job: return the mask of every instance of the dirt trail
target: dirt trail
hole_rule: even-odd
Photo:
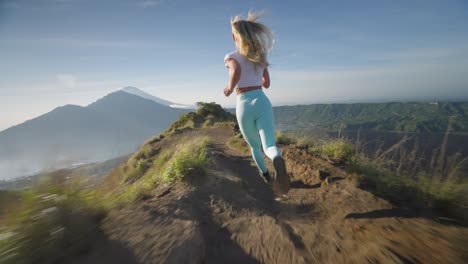
[[[383,263],[464,263],[467,259],[468,232],[466,228],[445,225],[420,217],[416,213],[392,208],[391,204],[367,192],[357,188],[353,180],[338,168],[295,147],[288,146],[282,148],[290,173],[292,183],[291,200],[276,203],[272,189],[262,181],[250,157],[228,147],[225,143],[234,133],[228,128],[221,127],[190,132],[207,134],[214,139],[213,161],[207,176],[191,175],[191,182],[157,187],[150,197],[125,208],[112,211],[103,224],[103,236],[92,250],[74,261],[78,263]],[[329,184],[320,182],[327,175]]]

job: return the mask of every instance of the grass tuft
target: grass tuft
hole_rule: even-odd
[[[241,133],[237,133],[227,141],[227,144],[233,148],[234,148],[242,152],[243,153],[247,153],[250,151],[250,147],[243,138]]]
[[[125,181],[130,182],[128,181],[133,182],[141,178],[149,168],[149,162],[146,160],[142,159],[137,161],[135,167],[131,169],[128,173],[126,178]]]
[[[328,142],[321,146],[319,152],[324,156],[330,159],[339,163],[344,163],[349,161],[353,158],[354,154],[354,148],[352,144],[344,140],[335,140]],[[316,149],[311,150],[316,152]]]
[[[276,141],[278,144],[289,145],[297,143],[297,139],[291,136],[284,134],[286,133],[279,132],[277,132],[275,133]]]
[[[171,158],[167,162],[163,167],[162,172],[161,179],[165,182],[172,182],[178,180],[183,179],[187,176],[192,173],[205,174],[205,165],[209,162],[208,153],[207,154],[209,147],[212,143],[210,139],[206,138],[196,138],[184,143],[177,146],[175,151]]]

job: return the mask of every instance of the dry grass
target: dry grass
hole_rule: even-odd
[[[350,172],[357,173],[360,186],[365,189],[394,203],[399,206],[414,208],[425,208],[433,210],[435,213],[450,217],[461,219],[467,219],[466,211],[468,207],[468,179],[461,177],[441,180],[437,177],[433,177],[430,173],[422,171],[416,174],[401,174],[397,175],[395,171],[386,168],[374,160],[370,160],[364,157],[360,156],[348,166]]]
[[[60,186],[50,183],[43,183],[40,187],[26,191],[16,191],[10,194],[21,197],[15,202],[15,207],[10,207],[8,211],[3,214],[2,229],[0,229],[0,248],[0,263],[33,263],[52,262],[65,253],[76,252],[83,250],[90,246],[92,242],[90,234],[97,226],[100,220],[105,216],[108,206],[100,194],[94,191],[75,186]]]
[[[238,133],[236,134],[228,140],[227,144],[233,148],[234,148],[242,152],[243,153],[247,153],[250,151],[250,147],[246,142],[241,133]]]
[[[467,168],[468,158],[463,158],[458,155],[440,158],[440,154],[445,152],[446,139],[444,140],[441,147],[433,152],[433,159],[429,166],[424,166],[424,158],[418,157],[416,148],[409,151],[403,146],[407,139],[403,137],[399,142],[380,152],[370,156],[378,158],[371,158],[363,153],[359,153],[349,169],[359,174],[361,186],[401,206],[432,209],[437,214],[464,220],[468,219],[468,180],[464,174]]]
[[[179,139],[179,142],[170,149],[159,151],[153,156],[138,155],[142,150],[136,153],[121,170],[120,175],[113,177],[120,178],[124,178],[126,183],[118,185],[117,192],[109,198],[115,206],[121,206],[136,201],[145,196],[160,183],[170,183],[179,180],[183,180],[190,174],[202,175],[205,171],[204,169],[210,159],[208,153],[211,143],[209,138],[201,136],[190,136]],[[140,160],[134,158],[139,156]]]
[[[279,144],[288,145],[297,143],[297,139],[284,133],[278,131],[275,133],[276,141]]]
[[[385,148],[379,148],[373,153],[365,153],[363,145],[354,145],[342,139],[330,139],[322,143],[323,138],[314,141],[311,137],[300,136],[295,138],[299,147],[308,149],[311,153],[336,161],[346,163],[349,171],[356,175],[360,186],[365,189],[394,203],[399,206],[429,209],[438,214],[464,220],[468,220],[468,180],[466,176],[468,165],[468,158],[464,158],[459,155],[445,156],[447,140],[443,140],[442,144],[432,155],[432,162],[427,166],[423,157],[418,155],[417,144],[410,151],[405,144],[410,138],[404,137],[394,144]]]
[[[164,182],[172,182],[184,178],[191,173],[204,174],[205,170],[205,167],[209,161],[208,154],[208,150],[212,143],[210,139],[204,137],[202,138],[194,138],[182,144],[177,145],[173,155],[168,160],[161,168],[162,173],[161,178]]]
[[[340,163],[344,163],[350,161],[354,156],[354,146],[350,143],[342,139],[337,139],[339,140],[334,140],[329,142],[322,145],[318,150],[321,155],[326,157],[336,162]]]

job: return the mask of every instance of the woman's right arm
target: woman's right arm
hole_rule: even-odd
[[[263,72],[262,82],[262,86],[267,89],[270,87],[270,78],[269,73],[267,68],[265,68]]]
[[[224,93],[227,97],[231,94],[238,83],[240,79],[241,72],[241,68],[239,64],[235,59],[230,58],[226,60],[226,65],[229,69],[229,82],[228,84],[224,90]]]

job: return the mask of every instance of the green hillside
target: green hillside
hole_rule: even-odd
[[[410,132],[446,132],[450,119],[452,132],[468,132],[468,102],[440,102],[438,103],[367,103],[345,104],[321,104],[274,107],[276,123],[280,129],[295,129],[302,128],[319,127],[337,130],[341,127],[349,129],[359,129],[359,128],[383,131]]]

